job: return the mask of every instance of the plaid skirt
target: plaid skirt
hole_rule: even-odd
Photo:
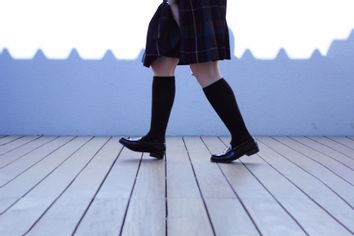
[[[158,7],[155,13],[151,19],[148,27],[146,39],[146,45],[142,60],[144,66],[149,67],[157,57],[162,56],[175,57],[180,59],[178,65],[187,65],[197,63],[226,59],[231,59],[230,54],[230,48],[228,27],[226,19],[226,0],[180,0],[176,1],[178,5],[179,13],[179,21],[180,25],[174,20],[172,11],[166,0],[164,0]]]

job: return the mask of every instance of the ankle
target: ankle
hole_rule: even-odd
[[[233,148],[234,147],[238,146],[245,142],[253,139],[253,137],[249,135],[250,136],[246,136],[242,138],[232,138],[230,142],[230,144]]]
[[[148,133],[148,134],[145,135],[141,137],[141,140],[145,141],[154,142],[165,142],[165,137],[162,137],[154,136]]]

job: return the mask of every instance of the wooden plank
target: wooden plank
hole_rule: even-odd
[[[327,146],[320,143],[308,137],[291,137],[291,139],[295,140],[300,143],[309,147],[319,152],[336,160],[349,168],[354,169],[354,161],[348,157],[337,151],[332,149]]]
[[[354,150],[347,147],[346,146],[339,143],[332,139],[325,137],[308,137],[310,138],[336,151],[341,153],[351,159],[354,160]]]
[[[337,136],[335,137],[327,137],[329,138],[336,141],[337,142],[338,142],[347,147],[353,150],[354,150],[354,140],[350,139],[349,137],[341,136]]]
[[[209,161],[210,153],[199,136],[191,136],[187,137],[184,137],[185,144],[198,182],[199,187],[208,210],[212,225],[216,235],[259,235],[258,231],[251,219],[234,193],[232,189],[222,173],[216,164]]]
[[[165,188],[165,161],[150,157],[148,153],[143,153],[143,158],[129,205],[121,233],[124,235],[142,235],[150,236],[166,235],[166,211]]]
[[[245,156],[231,164],[217,164],[209,162],[210,152],[216,152],[224,149],[229,138],[221,138],[224,144],[215,137],[187,137],[183,139],[179,137],[167,138],[167,154],[165,160],[156,160],[145,153],[140,170],[139,165],[142,154],[125,149],[115,163],[113,154],[118,152],[120,144],[115,140],[116,146],[111,139],[91,161],[95,151],[100,150],[99,140],[94,144],[96,148],[91,148],[92,141],[76,152],[79,139],[75,139],[42,160],[44,150],[51,142],[27,154],[0,171],[0,179],[12,172],[18,173],[26,167],[31,167],[0,189],[0,208],[7,210],[0,215],[0,235],[21,235],[34,225],[30,234],[37,235],[47,235],[59,232],[63,235],[74,233],[81,235],[117,235],[121,233],[125,235],[211,235],[214,227],[216,235],[281,235],[279,234],[302,235],[306,233],[301,228],[311,235],[349,235],[353,228],[350,223],[353,218],[353,187],[344,185],[332,172],[315,162],[310,160],[300,153],[318,158],[318,150],[287,138],[271,138],[265,142],[258,140],[261,152],[250,157]],[[0,157],[0,162],[6,158],[18,157],[38,144],[42,137],[27,143],[23,143]],[[339,155],[340,159],[322,162],[339,175],[350,177],[349,172],[339,173],[339,162],[348,157],[334,149],[312,140],[319,147],[324,147]],[[38,159],[38,163],[31,166],[29,156]],[[226,182],[232,193],[231,198],[224,187]],[[320,157],[330,159],[324,152],[320,152]],[[144,172],[135,179],[137,172],[144,168]],[[340,227],[349,229],[345,233]],[[129,202],[130,194],[134,195]],[[345,146],[350,149],[347,144],[341,143]],[[323,220],[323,214],[328,215]],[[309,201],[316,207],[310,206]],[[69,176],[65,176],[68,169]]]
[[[262,151],[260,155],[263,161],[267,163],[275,170],[286,178],[294,185],[302,191],[318,205],[325,209],[330,215],[346,227],[352,231],[354,231],[354,223],[353,225],[354,213],[353,208],[340,198],[339,199],[338,195],[317,179],[308,173],[291,162],[285,159],[279,154],[271,149],[267,146],[260,142],[259,141],[259,146]],[[288,138],[284,137],[283,140],[281,141],[287,142]],[[281,139],[283,138],[278,137],[277,139]],[[292,145],[289,142],[288,145]]]
[[[252,218],[260,231],[263,235],[306,235],[306,234],[299,224],[286,211],[277,201],[257,180],[244,165],[238,161],[236,161],[230,164],[218,164],[218,165],[225,175],[245,208]],[[202,136],[202,138],[208,147],[211,153],[219,153],[225,149],[225,145],[216,137],[208,137]],[[261,165],[255,165],[255,168],[261,168]],[[260,158],[254,155],[253,154],[252,158]],[[241,223],[238,227],[243,227]],[[238,219],[234,217],[231,219]]]
[[[317,204],[307,195],[292,183],[263,160],[263,158],[261,150],[258,156],[262,156],[262,158],[257,158],[247,157],[239,159],[245,166],[274,196],[286,208],[289,213],[293,215],[306,231],[310,235],[352,235],[348,228],[346,228],[337,221],[326,211]]]
[[[193,172],[183,141],[181,137],[168,137],[166,140],[167,149],[166,151],[167,193],[168,218],[167,219],[167,235],[175,236],[186,235],[199,235],[204,236],[213,235],[213,231],[210,224],[206,209],[205,209]]]
[[[136,175],[137,175],[142,157],[142,153],[138,152],[134,152],[124,147],[123,149],[114,165],[110,171],[102,186],[93,200],[87,211],[77,226],[74,232],[75,235],[81,235],[85,236],[96,235],[119,235],[123,222],[129,199],[134,186]],[[116,143],[117,147],[122,144]]]
[[[0,225],[3,225],[0,229],[0,235],[21,235],[27,232],[30,228],[61,195],[77,176],[83,168],[93,157],[93,156],[102,145],[107,141],[107,137],[95,137],[89,141],[91,142],[85,142],[85,145],[75,152],[59,166],[29,192],[25,195],[5,213],[0,216]],[[13,223],[15,218],[17,222],[21,222],[21,224]],[[80,137],[79,140],[86,139]]]
[[[14,141],[23,137],[24,136],[9,135],[7,136],[6,136],[0,139],[0,147],[6,145],[6,144]]]
[[[110,138],[107,143],[94,154],[93,158],[72,183],[59,198],[50,207],[32,227],[28,233],[28,235],[37,235],[35,236],[44,235],[71,235],[75,229],[77,224],[92,200],[109,170],[116,159],[120,149],[122,148],[121,145],[117,145],[118,141],[116,137],[114,138]]]
[[[0,157],[7,153],[12,151],[19,147],[28,143],[34,140],[39,138],[41,136],[24,136],[24,137],[17,139],[7,143],[4,145],[0,146]]]
[[[274,137],[274,139],[288,146],[307,157],[308,158],[322,165],[326,168],[327,168],[332,172],[340,177],[352,185],[353,185],[354,181],[354,178],[353,169],[351,169],[347,166],[336,160],[308,146],[309,144],[305,145],[294,140],[288,137]]]
[[[7,153],[0,158],[0,170],[9,165],[22,158],[22,159],[26,159],[30,153],[34,151],[39,149],[57,138],[58,137],[50,137],[44,136],[20,147],[11,152]]]
[[[17,177],[23,174],[31,168],[46,158],[50,158],[52,153],[56,151],[69,142],[74,138],[72,137],[67,137],[53,138],[47,137],[42,140],[39,148],[31,152],[19,157],[16,156],[16,158],[22,158],[17,160],[16,159],[12,160],[15,162],[10,162],[1,169],[0,170],[0,187],[4,187],[7,183],[8,184],[12,181]],[[12,159],[11,156],[7,159]]]
[[[323,183],[325,184],[335,192],[349,204],[354,207],[354,190],[352,185],[345,181],[341,178],[334,174],[326,168],[310,159],[298,152],[277,141],[270,137],[259,137],[256,139],[269,147],[273,150],[282,155],[282,157],[290,161],[300,167],[307,172],[319,179]]]
[[[141,198],[137,199],[131,199],[125,222],[123,226],[123,230],[122,235],[132,235],[161,236],[165,235],[166,230],[165,227],[165,204],[164,199]]]
[[[74,151],[78,146],[78,140],[70,145],[58,151],[53,153],[47,158],[19,176],[12,181],[8,184],[1,187],[0,190],[0,215],[2,214],[10,207],[19,199],[29,191],[37,184],[40,182],[64,160],[70,153],[67,152]],[[66,143],[72,139],[72,137],[59,137],[58,142]],[[71,148],[76,148],[73,150],[69,149]]]

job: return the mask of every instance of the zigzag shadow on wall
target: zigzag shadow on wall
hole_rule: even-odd
[[[150,100],[151,90],[147,88],[151,85],[150,70],[141,64],[143,50],[135,60],[118,60],[109,49],[102,59],[88,60],[80,58],[78,51],[74,48],[67,59],[47,59],[40,49],[32,59],[13,59],[8,50],[4,49],[0,55],[0,123],[5,124],[0,129],[3,133],[55,133],[106,134],[116,132],[130,134],[139,134],[149,124]],[[316,49],[309,59],[290,59],[285,50],[281,49],[275,59],[267,60],[256,59],[248,49],[241,58],[233,57],[231,61],[225,60],[220,63],[223,75],[235,89],[240,106],[249,124],[253,125],[256,134],[339,134],[352,133],[354,129],[354,101],[353,97],[354,85],[354,29],[346,40],[334,40],[326,56],[321,55]],[[219,132],[223,127],[203,97],[194,95],[201,92],[195,80],[182,78],[190,76],[189,67],[182,67],[177,73],[179,82],[185,85],[178,89],[177,96],[182,102],[176,102],[174,110],[178,117],[172,117],[175,133],[197,133],[214,134]],[[234,45],[233,35],[230,30],[230,39],[232,53]],[[185,106],[190,103],[197,104],[197,106]],[[136,127],[131,127],[133,120]],[[129,107],[125,102],[129,99]]]
[[[258,59],[254,57],[251,51],[248,48],[239,59],[232,54],[232,59],[234,59],[238,62],[247,61],[247,62],[254,61],[302,61],[310,61],[314,59],[325,58],[331,58],[340,57],[354,61],[354,58],[347,58],[354,55],[354,28],[351,33],[347,39],[343,40],[334,40],[331,44],[330,48],[326,56],[324,56],[320,53],[318,49],[314,50],[310,58],[306,59],[291,59],[284,48],[279,49],[277,56],[273,59]],[[138,56],[135,60],[117,59],[114,55],[111,50],[107,50],[102,59],[87,59],[81,58],[78,51],[74,47],[71,51],[69,55],[66,59],[50,59],[46,57],[42,49],[38,49],[32,59],[16,59],[11,56],[11,54],[7,48],[4,48],[0,54],[0,59],[2,62],[7,61],[30,61],[30,60],[39,62],[44,60],[63,61],[78,61],[82,60],[83,62],[88,61],[92,62],[95,61],[110,61],[115,60],[121,62],[141,63],[141,59],[143,55],[144,50],[141,50]],[[234,44],[235,40],[231,29],[229,29],[230,36],[231,52],[235,51],[234,50]]]

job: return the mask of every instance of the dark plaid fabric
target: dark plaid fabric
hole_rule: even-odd
[[[142,60],[146,68],[150,66],[152,61],[159,56],[167,56],[179,58],[179,65],[186,65],[203,62],[226,59],[230,59],[230,50],[228,26],[226,20],[226,0],[178,0],[179,15],[180,27],[175,21],[171,10],[166,2],[163,2],[156,11],[150,22],[148,30],[145,52]]]
[[[173,17],[169,4],[165,1],[159,5],[149,24],[147,34],[145,51],[142,60],[144,66],[149,67],[154,60],[159,56],[163,56],[178,57],[179,53],[180,35],[180,31],[178,26],[176,22]]]

